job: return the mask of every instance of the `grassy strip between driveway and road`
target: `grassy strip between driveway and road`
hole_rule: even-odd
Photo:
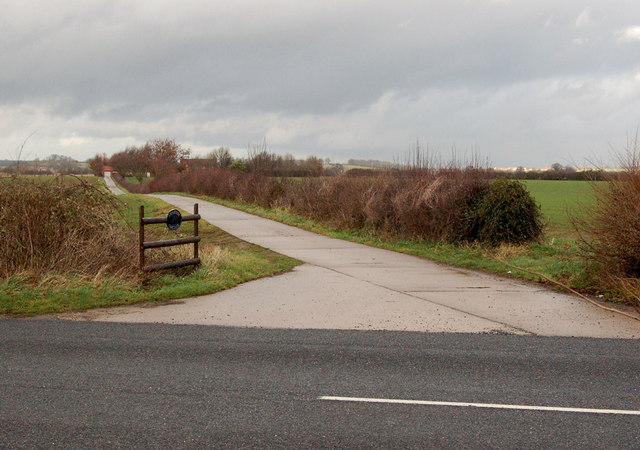
[[[28,273],[22,273],[0,280],[0,313],[24,316],[83,310],[92,308],[185,298],[217,292],[257,278],[284,273],[299,265],[299,261],[246,242],[226,233],[204,221],[200,221],[199,233],[202,238],[200,245],[200,255],[203,262],[198,268],[184,268],[176,271],[156,273],[145,277],[139,274],[117,275],[103,275],[99,273],[92,277],[53,272],[37,277]],[[122,201],[123,207],[119,225],[136,240],[133,247],[137,248],[138,207],[144,204],[146,216],[163,216],[173,207],[158,199],[135,194],[127,194],[117,197]],[[187,258],[193,247],[189,246],[147,250],[150,262],[165,261]],[[148,240],[176,238],[163,224],[144,227]],[[192,235],[193,225],[191,221],[182,226],[177,237]]]
[[[347,230],[329,227],[313,220],[298,216],[285,209],[268,209],[255,205],[200,195],[196,196],[178,192],[174,194],[199,198],[324,235],[421,257],[454,266],[483,271],[503,276],[545,283],[549,283],[539,276],[510,267],[499,261],[531,271],[538,272],[584,293],[597,294],[603,293],[611,301],[616,301],[616,294],[603,291],[595,284],[588,265],[579,248],[576,235],[567,212],[579,213],[581,205],[588,204],[593,201],[593,192],[588,182],[563,182],[532,181],[524,183],[539,203],[547,224],[542,241],[520,246],[504,245],[493,249],[476,245],[458,245],[439,242],[431,242],[399,239],[365,230]]]

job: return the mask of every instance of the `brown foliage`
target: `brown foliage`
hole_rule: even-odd
[[[184,148],[173,140],[165,139],[163,140],[155,140],[147,142],[144,146],[138,147],[129,147],[123,151],[116,153],[109,158],[109,163],[123,176],[131,175],[137,178],[140,182],[147,171],[155,176],[159,177],[164,175],[178,172],[181,168],[181,161],[190,154],[190,150]]]
[[[190,150],[184,148],[173,140],[165,139],[161,140],[154,140],[147,143],[145,147],[149,153],[149,164],[151,173],[155,176],[160,176],[173,173],[179,171],[182,159],[189,156]]]
[[[610,278],[640,278],[640,153],[635,142],[624,155],[619,155],[619,161],[623,170],[611,177],[605,185],[593,185],[596,198],[595,206],[587,207],[588,211],[584,220],[576,221],[579,229],[582,233],[585,246],[593,262],[601,268],[603,274]]]
[[[110,165],[113,166],[116,171],[124,176],[130,175],[136,177],[140,182],[144,177],[146,173],[150,171],[151,155],[149,147],[146,145],[142,147],[129,147],[123,151],[113,154],[109,161]]]
[[[107,164],[107,159],[106,154],[96,154],[95,156],[87,161],[90,168],[94,175],[98,176],[102,176],[102,172],[103,166]]]
[[[135,234],[129,235],[116,223],[118,204],[113,198],[80,179],[57,178],[47,181],[19,178],[0,184],[0,254],[4,255],[0,260],[0,278],[23,272],[40,275],[50,271],[88,275],[119,272],[134,273],[135,261]]]
[[[481,171],[469,169],[394,171],[385,172],[373,177],[355,177],[342,176],[327,178],[309,178],[301,180],[282,180],[257,174],[217,168],[209,168],[161,177],[142,187],[124,184],[135,192],[185,191],[190,193],[211,195],[221,198],[254,203],[264,207],[280,207],[289,208],[296,213],[338,227],[352,229],[368,228],[387,233],[412,238],[453,241],[471,241],[477,238],[478,229],[474,213],[479,200],[488,190],[489,182]]]

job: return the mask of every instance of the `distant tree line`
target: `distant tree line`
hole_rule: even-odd
[[[152,140],[141,146],[131,146],[120,152],[116,153],[109,158],[104,155],[96,155],[88,161],[90,169],[97,175],[102,175],[103,166],[112,166],[121,176],[133,176],[140,181],[149,174],[155,177],[178,172],[184,169],[183,161],[190,155],[190,150],[184,148],[173,140],[166,139],[162,140]]]
[[[348,165],[364,167],[371,168],[383,168],[387,169],[395,166],[391,162],[369,159],[349,159],[347,163]]]
[[[315,156],[311,156],[302,160],[296,160],[290,153],[283,156],[263,150],[258,152],[249,152],[246,164],[246,170],[249,172],[268,176],[285,177],[317,177],[325,175],[325,170],[323,160]]]
[[[311,156],[304,159],[296,159],[292,154],[279,155],[269,151],[266,141],[248,148],[247,158],[234,158],[228,147],[219,147],[212,150],[203,157],[190,159],[191,151],[172,140],[165,139],[149,141],[141,146],[131,146],[107,158],[104,154],[96,156],[88,161],[91,171],[100,176],[104,165],[112,166],[121,176],[132,176],[140,181],[148,175],[155,178],[168,174],[188,171],[192,172],[204,168],[223,168],[274,177],[314,177],[339,175],[343,173],[352,177],[362,177],[377,176],[387,171],[427,170],[438,167],[434,161],[429,160],[424,165],[401,165],[373,159],[348,159],[348,165],[359,166],[345,172],[341,164],[330,164],[330,160]],[[572,166],[555,163],[548,169],[532,170],[521,167],[514,171],[504,171],[477,164],[471,165],[467,168],[482,172],[485,178],[504,178],[526,180],[578,180],[595,181],[609,179],[614,173],[600,169],[578,170]],[[452,169],[466,167],[459,161],[440,167]],[[54,159],[67,158],[53,155]]]
[[[121,176],[131,176],[137,178],[141,182],[148,174],[154,178],[173,173],[192,171],[205,168],[223,168],[242,171],[266,176],[285,177],[314,177],[336,175],[342,172],[342,165],[331,165],[325,168],[322,158],[311,156],[305,159],[295,159],[293,155],[289,154],[282,156],[269,151],[265,142],[248,150],[247,158],[234,158],[228,147],[217,147],[201,158],[189,158],[191,152],[172,140],[152,140],[141,146],[132,146],[114,154],[109,159],[103,154],[96,155],[88,161],[91,170],[97,175],[102,175],[103,166],[112,166]]]
[[[87,174],[92,172],[81,163],[71,157],[63,155],[53,154],[41,160],[37,158],[31,161],[3,161],[2,167],[1,171],[10,174],[33,175],[45,175],[49,174],[53,175],[58,174],[66,175],[75,174]]]

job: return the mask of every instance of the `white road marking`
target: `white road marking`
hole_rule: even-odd
[[[580,413],[603,414],[628,415],[640,415],[640,410],[626,410],[604,409],[581,408],[559,407],[527,405],[501,404],[436,401],[416,400],[394,399],[370,398],[327,396],[320,396],[317,400],[348,402],[374,403],[397,404],[432,406],[468,407],[519,410],[548,411],[561,412]]]

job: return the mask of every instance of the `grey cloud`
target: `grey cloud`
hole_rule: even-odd
[[[497,149],[493,159],[511,160],[519,140],[520,147],[555,148],[537,159],[537,165],[558,153],[561,144],[553,145],[553,137],[579,152],[584,140],[564,138],[567,127],[575,134],[595,129],[607,138],[639,125],[632,112],[640,104],[632,85],[624,96],[612,98],[614,88],[601,81],[630,79],[639,71],[640,43],[620,37],[639,24],[629,20],[640,15],[640,5],[632,1],[611,2],[602,0],[591,2],[587,13],[582,1],[528,1],[524,2],[456,1],[359,2],[347,1],[308,3],[296,1],[180,2],[95,1],[91,2],[22,2],[10,0],[0,5],[0,103],[10,112],[24,104],[47,105],[40,113],[53,122],[75,127],[75,131],[123,139],[147,139],[159,129],[202,146],[246,142],[272,130],[280,137],[274,140],[287,151],[303,148],[333,156],[343,152],[345,158],[375,151],[379,157],[392,157],[418,136],[445,148],[455,141]],[[529,90],[547,88],[554,83],[570,83],[552,94]],[[386,112],[371,112],[383,97],[393,102]],[[616,109],[632,113],[622,122],[612,123],[608,117],[617,116]],[[363,130],[351,133],[341,128],[341,122]],[[359,137],[370,132],[385,137],[378,140]],[[304,124],[295,133],[287,128],[290,122]],[[586,103],[592,105],[592,115],[582,113]],[[582,90],[571,87],[571,79],[582,83]],[[232,125],[220,126],[226,118]]]

